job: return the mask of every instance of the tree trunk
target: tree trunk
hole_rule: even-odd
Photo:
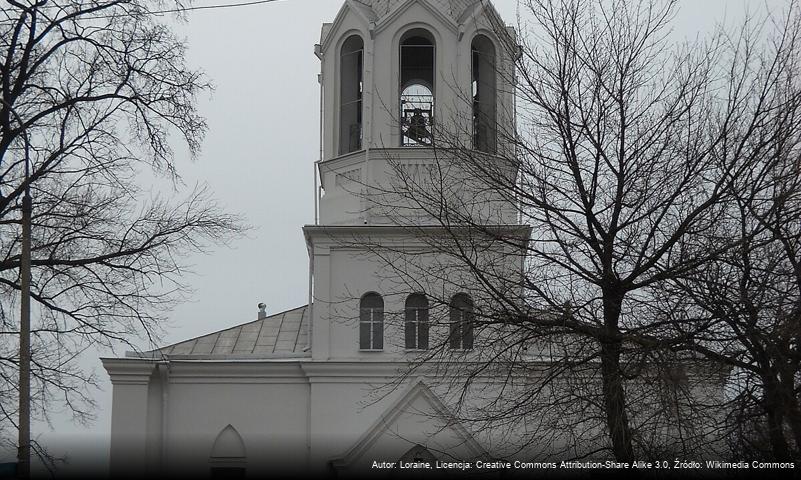
[[[621,311],[622,295],[604,293],[604,309],[605,325],[610,335],[601,340],[601,366],[604,406],[606,411],[607,426],[611,439],[613,452],[616,459],[621,462],[632,462],[634,458],[630,428],[626,410],[625,395],[620,367],[621,344],[618,334],[618,323]]]
[[[787,407],[786,410],[789,424],[790,424],[794,440],[796,446],[792,454],[794,461],[801,461],[801,414],[796,398],[786,398]]]
[[[791,459],[789,447],[784,434],[783,422],[784,423],[783,407],[781,399],[781,392],[778,391],[779,385],[775,382],[769,379],[763,378],[764,392],[764,406],[767,416],[767,423],[769,439],[773,456],[775,460],[784,461]]]
[[[799,408],[799,400],[796,396],[794,390],[794,372],[792,368],[784,368],[780,376],[780,387],[782,390],[782,399],[786,416],[792,432],[795,448],[791,453],[795,461],[801,460],[801,408]]]

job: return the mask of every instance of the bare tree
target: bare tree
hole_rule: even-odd
[[[196,96],[210,88],[202,73],[185,65],[185,46],[155,12],[181,9],[181,3],[113,0],[49,2],[41,0],[7,1],[0,11],[0,310],[3,328],[0,334],[0,406],[5,425],[13,425],[16,416],[15,395],[18,360],[16,300],[19,293],[21,200],[26,187],[33,196],[31,296],[38,313],[32,334],[33,414],[45,419],[51,402],[65,403],[79,421],[92,417],[92,400],[86,387],[96,379],[80,369],[76,361],[81,352],[95,345],[108,346],[158,334],[165,311],[188,292],[183,279],[186,255],[226,241],[243,229],[240,219],[219,209],[205,187],[196,187],[184,198],[150,193],[141,186],[164,177],[173,188],[180,184],[169,142],[178,134],[193,157],[198,151],[207,126],[196,110]],[[29,146],[30,164],[26,174],[25,149]]]
[[[799,352],[799,288],[797,267],[799,259],[798,204],[799,191],[797,158],[777,168],[770,167],[776,175],[768,186],[764,184],[749,185],[732,213],[739,221],[739,230],[731,230],[730,235],[741,240],[740,246],[711,262],[698,275],[675,279],[675,287],[665,289],[665,294],[674,296],[669,316],[691,318],[704,327],[693,334],[688,347],[733,369],[731,406],[730,411],[732,436],[743,450],[778,460],[798,459],[801,442],[801,406],[799,400],[801,373],[801,356]]]
[[[544,440],[544,430],[570,435],[576,457],[606,449],[618,460],[629,462],[643,454],[658,458],[667,451],[695,452],[715,435],[722,419],[707,416],[719,408],[729,367],[690,354],[695,337],[710,328],[710,321],[672,315],[663,292],[672,281],[697,275],[744,241],[728,228],[737,223],[729,212],[744,178],[758,182],[770,174],[757,167],[778,141],[769,128],[784,119],[796,129],[795,103],[785,101],[796,94],[797,54],[798,15],[794,4],[774,43],[764,47],[758,42],[760,25],[745,24],[742,37],[718,33],[704,43],[674,44],[668,39],[677,1],[532,0],[524,2],[532,21],[522,36],[514,80],[517,96],[516,131],[497,125],[498,151],[482,148],[468,131],[434,131],[434,161],[424,174],[387,159],[395,166],[390,184],[364,188],[372,213],[388,217],[428,247],[412,255],[376,239],[353,239],[370,245],[406,290],[425,292],[445,314],[432,322],[442,324],[446,340],[433,343],[419,365],[435,363],[461,369],[448,375],[466,398],[484,375],[503,379],[503,388],[489,389],[485,419],[512,423],[541,422],[524,441]],[[477,348],[472,357],[453,348],[453,336],[463,336],[447,313],[453,298],[441,292],[467,290],[474,296],[471,325]],[[519,224],[530,226],[531,235],[518,225],[498,225],[504,208],[512,208]],[[706,416],[705,429],[691,425]]]
[[[769,81],[770,88],[761,92],[765,104],[771,107],[772,113],[760,122],[750,140],[754,161],[749,171],[733,181],[736,186],[729,208],[726,235],[739,241],[737,247],[708,262],[702,271],[678,278],[664,292],[672,298],[670,316],[682,315],[705,327],[692,337],[691,348],[734,369],[731,423],[739,448],[777,460],[800,460],[801,451],[801,279],[801,173],[799,155],[801,116],[801,90],[795,78],[800,66],[798,16],[786,18],[771,39],[772,56],[760,61],[758,75]],[[754,38],[745,32],[734,40],[741,56],[753,55]]]

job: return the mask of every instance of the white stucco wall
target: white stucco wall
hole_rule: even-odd
[[[351,472],[368,468],[374,458],[391,458],[395,449],[407,450],[418,443],[444,448],[453,447],[452,455],[476,455],[478,447],[465,448],[465,432],[446,425],[443,406],[428,389],[409,391],[421,381],[415,375],[397,384],[398,375],[405,367],[404,363],[382,362],[341,362],[230,360],[171,361],[167,375],[153,375],[163,361],[129,359],[104,359],[104,365],[111,375],[115,390],[112,448],[112,475],[127,478],[164,473],[189,478],[206,478],[214,465],[243,466],[252,478],[268,474],[327,473],[331,461],[346,462],[339,466]],[[215,439],[231,425],[244,443],[246,458],[226,462],[212,456]],[[134,371],[141,382],[131,388]],[[148,394],[162,401],[145,401]]]
[[[478,282],[461,264],[444,253],[431,252],[429,241],[412,235],[401,228],[381,227],[354,227],[332,228],[307,226],[305,230],[314,264],[314,306],[312,316],[312,358],[319,361],[332,360],[365,361],[406,361],[415,359],[416,352],[406,352],[404,341],[404,309],[407,295],[420,291],[428,296],[430,308],[430,347],[434,348],[447,340],[450,322],[447,305],[455,294],[480,290],[471,287]],[[359,305],[361,297],[368,292],[376,292],[382,296],[384,303],[384,347],[382,351],[360,351],[359,346]],[[498,283],[507,281],[519,286],[516,277],[522,269],[522,256],[506,245],[499,245],[497,251],[480,254],[478,262],[485,262],[499,273]],[[509,234],[526,238],[529,230],[519,227],[509,227]],[[476,310],[482,307],[482,299],[472,295]],[[432,230],[431,235],[447,239],[449,235]]]

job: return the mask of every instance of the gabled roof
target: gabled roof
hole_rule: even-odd
[[[430,0],[439,10],[455,19],[465,8],[471,4],[479,2],[477,0]],[[401,3],[405,0],[358,0],[358,1],[371,7],[379,17],[382,17],[391,11],[399,3]]]
[[[327,48],[331,31],[337,31],[348,11],[353,11],[364,25],[366,30],[379,31],[391,24],[395,19],[414,4],[420,4],[445,25],[455,32],[467,18],[484,4],[478,0],[346,0],[332,23],[323,25],[320,43],[324,50]],[[494,8],[490,5],[488,11],[494,13]]]
[[[356,15],[364,24],[365,30],[369,29],[369,25],[378,19],[375,12],[363,3],[355,0],[346,0],[338,12],[333,22],[329,23],[324,23],[321,32],[320,44],[324,52],[327,48],[330,40],[331,40],[330,33],[335,32],[339,29],[348,12],[353,11]]]
[[[273,358],[282,355],[293,356],[303,352],[307,345],[309,316],[308,304],[297,308],[272,315],[262,319],[246,323],[163,347],[146,353],[141,356],[157,356],[164,355],[186,357],[200,357],[238,355]]]
[[[378,16],[374,10],[361,1],[357,0],[346,0],[348,4],[352,6],[355,12],[359,15],[363,17],[366,22],[374,22],[378,20]]]
[[[456,19],[460,12],[452,14],[449,8],[451,2],[442,0],[406,0],[396,3],[390,8],[386,14],[382,15],[380,20],[377,25],[376,29],[377,33],[393,23],[397,18],[414,5],[418,4],[428,11],[444,25],[456,32],[458,29]]]
[[[340,457],[333,459],[331,462],[334,467],[349,467],[366,454],[370,449],[383,435],[390,434],[389,430],[402,414],[411,412],[413,403],[418,399],[422,399],[431,408],[433,416],[441,420],[445,425],[459,440],[459,444],[475,457],[482,457],[489,458],[485,449],[476,441],[472,435],[456,418],[422,379],[418,380],[411,384],[404,394],[389,407],[360,437],[353,446]]]

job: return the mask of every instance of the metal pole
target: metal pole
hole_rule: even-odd
[[[25,189],[22,204],[22,247],[20,267],[21,297],[19,367],[18,448],[18,455],[17,476],[21,479],[30,479],[31,453],[30,436],[30,367],[31,359],[30,336],[30,289],[31,267],[31,228],[32,202],[30,192],[30,142],[24,122],[14,108],[2,99],[0,100],[14,116],[19,124],[24,142],[25,166]]]
[[[20,348],[19,389],[19,425],[18,454],[18,476],[22,479],[30,479],[30,461],[31,457],[30,438],[30,365],[31,361],[30,338],[30,310],[31,242],[31,224],[32,202],[27,186],[22,205],[22,237],[21,280],[21,295]]]

